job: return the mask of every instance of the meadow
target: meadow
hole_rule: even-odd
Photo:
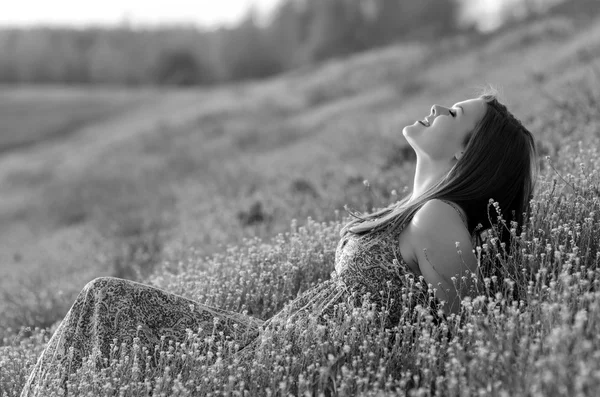
[[[422,309],[390,329],[377,328],[372,308],[363,307],[348,321],[332,321],[328,328],[307,325],[301,339],[306,341],[301,357],[291,355],[284,336],[262,347],[251,367],[227,358],[234,345],[197,343],[193,331],[185,345],[165,346],[158,369],[139,368],[139,349],[117,346],[111,367],[98,372],[84,366],[69,388],[71,395],[170,396],[207,395],[358,395],[463,396],[467,395],[590,396],[600,387],[600,291],[600,250],[600,154],[600,25],[557,16],[491,35],[482,41],[466,37],[443,39],[434,45],[405,43],[301,69],[265,81],[202,89],[66,89],[62,87],[1,88],[2,133],[0,144],[0,244],[0,396],[16,396],[49,335],[84,285],[95,276],[111,275],[138,280],[204,303],[268,319],[298,294],[330,276],[340,227],[348,220],[344,206],[365,212],[400,199],[413,176],[413,155],[401,134],[402,127],[427,114],[432,103],[450,104],[475,95],[488,82],[499,88],[508,107],[536,136],[541,173],[524,232],[513,239],[516,248],[503,266],[502,277],[481,275],[478,298],[465,299],[461,314],[436,327]],[[476,248],[482,262],[497,254],[491,244]],[[29,102],[31,109],[16,118],[14,109]],[[520,301],[510,300],[510,289],[520,290]],[[47,396],[59,394],[52,384]],[[453,338],[439,337],[449,331]]]

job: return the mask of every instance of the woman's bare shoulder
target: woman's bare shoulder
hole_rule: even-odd
[[[433,199],[426,202],[414,215],[410,223],[413,228],[419,229],[430,229],[450,231],[456,231],[463,229],[468,234],[462,217],[466,215],[460,207],[451,205],[451,204],[443,200],[437,199]]]
[[[443,247],[447,250],[452,249],[456,252],[456,243],[469,253],[472,248],[472,239],[462,220],[460,215],[453,206],[442,200],[437,199],[433,199],[426,202],[415,214],[407,225],[402,237],[404,250],[406,256],[415,266],[423,248],[433,249],[435,246],[438,250]]]

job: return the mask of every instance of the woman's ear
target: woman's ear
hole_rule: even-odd
[[[462,157],[464,153],[463,151],[459,151],[461,152],[456,152],[454,156],[456,160],[460,160]]]

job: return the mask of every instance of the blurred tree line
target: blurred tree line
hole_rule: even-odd
[[[266,23],[259,23],[256,13],[252,9],[237,26],[210,30],[193,27],[167,27],[144,29],[121,26],[113,28],[92,27],[83,29],[61,28],[0,29],[0,82],[9,83],[123,84],[128,85],[154,84],[202,85],[267,77],[299,66],[333,57],[337,57],[402,40],[427,40],[457,32],[459,1],[452,0],[283,0]]]

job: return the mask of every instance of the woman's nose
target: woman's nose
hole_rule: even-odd
[[[442,114],[448,113],[447,108],[444,107],[439,105],[433,105],[431,109],[431,111],[432,115],[436,116]]]

